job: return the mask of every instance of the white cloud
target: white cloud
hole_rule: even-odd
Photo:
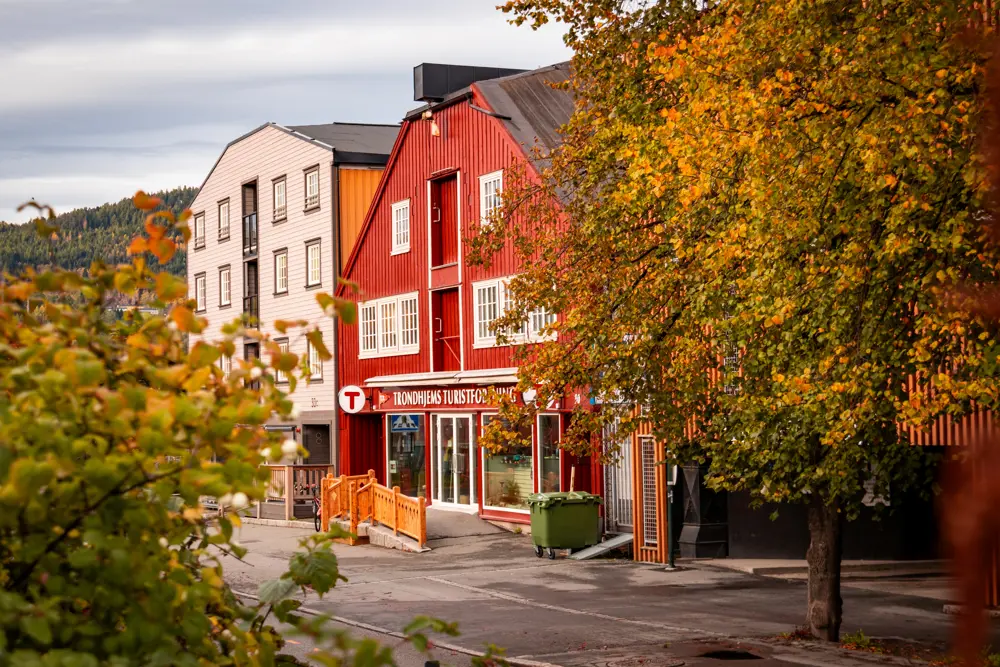
[[[544,65],[569,57],[556,32],[541,33],[510,27],[499,17],[484,24],[437,22],[416,27],[411,24],[328,25],[304,22],[240,27],[228,33],[152,34],[134,38],[94,42],[83,40],[60,41],[0,54],[0,113],[143,97],[169,104],[183,104],[183,93],[178,95],[178,85],[201,89],[221,81],[250,80],[263,77],[372,74],[409,68],[421,62],[449,62],[510,67]]]

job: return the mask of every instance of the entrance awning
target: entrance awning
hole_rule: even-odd
[[[515,384],[517,380],[517,367],[464,371],[454,371],[378,376],[366,379],[364,383],[366,387],[382,388],[393,387],[442,386],[469,385]]]

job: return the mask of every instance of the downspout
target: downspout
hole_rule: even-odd
[[[331,459],[336,475],[341,473],[340,467],[339,408],[339,391],[340,385],[339,370],[339,334],[340,320],[338,316],[333,315],[333,335],[332,340],[334,367],[333,378],[334,408],[333,412],[331,442],[332,446]],[[341,267],[340,254],[340,243],[339,188],[340,182],[335,151],[331,165],[332,204],[331,206],[332,232],[333,270],[334,281],[332,295],[335,295],[339,285]]]

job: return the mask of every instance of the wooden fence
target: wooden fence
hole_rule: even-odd
[[[329,475],[334,467],[327,465],[267,465],[270,475],[266,490],[266,500],[275,503],[280,500],[284,506],[284,519],[289,520],[296,518],[294,508],[297,503],[306,503],[319,494],[324,475]],[[260,505],[258,507],[258,518],[262,518]]]
[[[373,525],[383,525],[393,529],[395,535],[401,533],[416,540],[422,548],[426,542],[426,502],[424,498],[411,498],[401,493],[399,487],[387,488],[376,481],[374,471],[370,470],[366,475],[333,477],[331,473],[321,481],[322,530],[328,531],[331,518],[347,519],[349,523],[349,530],[352,535],[348,540],[352,545],[357,543],[357,530],[360,523],[368,520]]]

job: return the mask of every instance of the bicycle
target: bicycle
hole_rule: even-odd
[[[313,507],[314,528],[316,532],[321,532],[322,519],[321,515],[322,509],[319,495],[314,495],[312,499]]]

